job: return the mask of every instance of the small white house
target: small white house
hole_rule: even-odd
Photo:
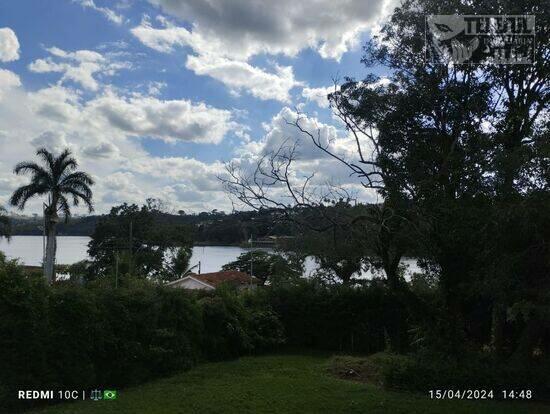
[[[235,286],[240,289],[254,288],[258,283],[258,279],[243,272],[232,270],[209,273],[199,274],[192,273],[180,279],[167,283],[166,285],[171,287],[194,290],[214,290],[218,286],[223,283],[229,284]]]

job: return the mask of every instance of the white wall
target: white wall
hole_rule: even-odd
[[[178,282],[171,285],[173,287],[187,289],[194,289],[209,290],[213,290],[213,288],[211,287],[206,286],[206,285],[195,280],[190,278],[186,279]]]

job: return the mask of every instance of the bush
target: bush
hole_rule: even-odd
[[[340,285],[332,286],[323,286],[311,281],[302,280],[299,284],[284,286],[274,286],[260,293],[276,313],[284,326],[288,344],[297,347],[306,347],[332,351],[368,354],[383,351],[388,345],[388,334],[396,330],[400,322],[398,303],[386,288],[375,284],[358,288]]]
[[[265,303],[247,301],[237,292],[223,290],[201,296],[181,290],[156,286],[143,280],[127,281],[124,287],[116,289],[101,283],[82,287],[69,282],[50,287],[45,285],[41,278],[27,276],[16,263],[0,261],[0,354],[6,357],[0,358],[0,409],[14,404],[17,389],[79,389],[119,387],[138,383],[173,372],[190,368],[201,360],[219,360],[271,349],[281,343],[282,327],[276,316]]]
[[[285,342],[283,325],[276,314],[265,300],[257,300],[257,293],[238,294],[228,286],[218,290],[216,296],[207,296],[200,300],[203,316],[205,337],[204,341],[205,347],[205,353],[208,359],[216,360],[236,357],[244,352],[249,353],[264,351],[276,348]]]
[[[2,403],[13,397],[16,390],[25,387],[29,389],[37,389],[54,378],[48,368],[49,364],[48,351],[50,345],[49,341],[48,312],[49,292],[40,279],[23,277],[21,268],[14,262],[0,261],[0,356],[0,408]]]

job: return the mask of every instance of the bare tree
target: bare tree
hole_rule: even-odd
[[[358,215],[356,210],[349,213],[345,210],[330,208],[338,202],[357,202],[356,197],[343,187],[330,183],[320,185],[312,183],[316,173],[311,173],[300,178],[296,167],[299,157],[296,143],[287,139],[276,149],[261,156],[249,171],[232,162],[226,165],[226,175],[220,178],[227,192],[235,199],[252,209],[273,209],[280,212],[284,218],[314,231],[327,231],[337,227],[348,232],[362,245],[368,260],[384,269],[390,286],[395,287],[399,286],[399,267],[404,250],[402,240],[398,240],[397,232],[401,230],[403,217],[387,202],[369,206]],[[285,121],[291,125],[321,152],[345,167],[364,188],[378,192],[384,191],[384,171],[378,161],[380,150],[374,125],[352,115],[350,108],[354,101],[354,94],[363,89],[348,83],[341,90],[335,81],[334,91],[327,98],[334,113],[342,122],[355,141],[357,159],[351,160],[336,152],[329,142],[324,142],[320,128],[311,131],[304,124],[305,114],[298,111],[295,119]]]

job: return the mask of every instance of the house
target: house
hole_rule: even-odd
[[[234,270],[200,274],[191,273],[180,279],[167,283],[166,285],[171,287],[195,290],[213,290],[223,283],[235,286],[239,289],[243,289],[255,287],[258,283],[258,279],[243,272]]]

